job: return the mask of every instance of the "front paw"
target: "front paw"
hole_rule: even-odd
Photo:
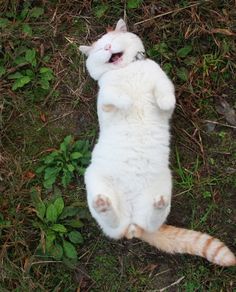
[[[111,104],[103,104],[102,106],[102,110],[105,112],[112,112],[116,111],[117,108],[113,105]]]
[[[157,103],[160,109],[162,110],[169,111],[174,109],[175,107],[176,99],[175,101],[175,96],[171,94],[169,95],[163,95],[157,99]]]

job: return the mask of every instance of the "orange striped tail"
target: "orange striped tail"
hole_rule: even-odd
[[[205,258],[211,262],[217,264],[221,266],[232,266],[236,265],[236,258],[227,246],[219,240],[207,234],[191,230],[180,228],[175,227],[168,225],[163,225],[158,231],[151,233],[145,231],[136,226],[139,232],[135,232],[135,236],[163,251],[170,253],[186,253],[200,256]]]

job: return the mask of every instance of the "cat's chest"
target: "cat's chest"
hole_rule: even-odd
[[[112,71],[106,74],[105,79],[100,82],[100,86],[104,87],[108,86],[113,88],[115,90],[123,91],[127,94],[132,97],[136,100],[144,96],[152,93],[154,84],[151,72],[148,67],[146,63],[139,61],[140,62],[135,62],[124,68],[117,70]]]

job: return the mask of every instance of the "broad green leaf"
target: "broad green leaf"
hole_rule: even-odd
[[[55,207],[57,211],[57,212],[58,217],[62,212],[64,208],[64,202],[62,197],[60,197],[56,199],[53,204],[54,204]]]
[[[60,214],[60,219],[65,219],[65,218],[74,216],[78,214],[79,210],[78,208],[70,206],[68,206],[64,208],[61,215]]]
[[[60,150],[65,153],[72,140],[72,136],[71,135],[67,135],[69,136],[66,136],[62,143],[60,145]]]
[[[39,167],[35,170],[36,174],[39,174],[43,172],[46,166],[44,165]]]
[[[57,176],[58,173],[60,169],[59,169],[55,167],[47,167],[45,170],[44,179],[47,180],[49,178]]]
[[[83,154],[79,152],[74,152],[71,154],[71,158],[72,160],[80,158],[84,155]]]
[[[4,28],[10,24],[10,21],[6,18],[0,18],[0,28]]]
[[[182,48],[177,51],[177,56],[181,58],[185,58],[192,50],[192,46],[190,45],[188,45]]]
[[[53,244],[49,250],[49,254],[57,260],[61,260],[63,256],[63,249],[61,245],[57,243],[54,244],[54,246]]]
[[[8,79],[18,79],[23,77],[23,74],[19,72],[15,72],[14,74],[10,74],[8,77]]]
[[[69,236],[70,241],[73,243],[78,244],[82,244],[84,241],[82,236],[80,232],[76,231],[71,231],[68,236]]]
[[[29,49],[27,50],[26,51],[25,56],[25,60],[28,62],[34,67],[36,66],[36,50],[34,49]]]
[[[22,32],[30,36],[32,36],[32,29],[30,25],[25,23],[23,24],[22,25]]]
[[[26,63],[25,57],[21,56],[19,56],[14,59],[14,64],[16,64],[17,65]]]
[[[46,189],[50,189],[55,182],[57,177],[55,176],[53,176],[51,177],[46,180],[44,180],[43,184]]]
[[[68,171],[64,169],[63,171],[64,173],[61,180],[63,187],[66,187],[70,182],[72,178],[72,174]]]
[[[44,177],[44,181],[48,181],[48,182],[52,181],[53,183],[55,182],[59,171],[58,168],[49,167],[45,169]]]
[[[37,18],[44,14],[44,9],[40,7],[35,7],[29,11],[31,12],[29,13],[30,17]]]
[[[25,85],[29,83],[31,80],[29,76],[24,76],[20,78],[19,78],[13,83],[12,90],[14,90],[15,92],[16,89],[21,88]]]
[[[38,203],[36,206],[37,215],[42,221],[44,217],[45,216],[46,208],[45,204],[42,202]]]
[[[171,71],[173,67],[171,63],[165,63],[163,67],[163,70],[167,73],[165,74],[170,74]]]
[[[34,72],[30,69],[26,69],[25,72],[25,74],[31,78],[32,80],[35,76]]]
[[[46,156],[43,160],[45,164],[49,164],[53,162],[59,155],[59,152],[57,151],[53,151],[53,152]]]
[[[46,80],[48,81],[52,80],[54,76],[53,74],[53,70],[51,68],[43,67],[41,68],[40,69],[41,78],[42,80]]]
[[[169,54],[170,53],[169,50],[168,45],[164,42],[162,42],[157,44],[153,47],[153,51],[154,50],[164,57],[168,59],[170,59]]]
[[[75,142],[73,146],[74,153],[75,152],[80,152],[80,150],[82,150],[85,144],[86,143],[82,140],[79,140]]]
[[[85,173],[86,168],[82,167],[79,167],[78,171],[79,175],[83,176]]]
[[[50,84],[48,80],[41,78],[39,81],[40,86],[44,89],[46,90],[50,88]]]
[[[53,230],[57,232],[64,233],[68,232],[67,231],[66,227],[64,225],[60,224],[55,224],[50,228]]]
[[[179,70],[178,68],[176,73],[179,78],[183,81],[184,81],[184,82],[188,80],[188,72],[186,68],[182,67],[179,68]]]
[[[99,18],[101,18],[103,15],[104,17],[104,15],[109,8],[109,5],[107,4],[101,4],[97,6],[94,10],[95,16]]]
[[[63,249],[66,256],[67,257],[72,259],[76,259],[77,257],[77,252],[74,246],[74,245],[69,242],[65,240],[63,240]]]
[[[79,220],[71,220],[64,222],[65,225],[70,226],[76,228],[78,228],[83,227],[83,223]]]
[[[0,66],[0,77],[4,75],[6,73],[6,69],[2,66]]]
[[[54,205],[52,204],[51,204],[47,207],[46,214],[46,219],[50,222],[55,223],[58,217],[57,215],[57,211]]]
[[[53,231],[49,230],[46,232],[46,251],[49,251],[51,248],[53,243],[56,238],[56,235]]]
[[[72,174],[75,169],[75,167],[71,164],[67,164],[67,167],[70,172],[71,172]]]
[[[143,0],[128,0],[127,4],[127,8],[131,9],[138,8],[140,5],[142,1]]]
[[[49,73],[47,72],[53,73],[52,69],[47,67],[41,67],[40,69],[40,73],[44,74],[42,73]]]
[[[20,20],[24,20],[26,17],[29,11],[29,9],[30,8],[27,7],[23,8],[23,9],[20,14]]]

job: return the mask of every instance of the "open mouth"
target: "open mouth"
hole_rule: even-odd
[[[117,63],[119,61],[123,54],[123,52],[118,52],[120,53],[116,53],[112,54],[108,62],[111,63]]]

